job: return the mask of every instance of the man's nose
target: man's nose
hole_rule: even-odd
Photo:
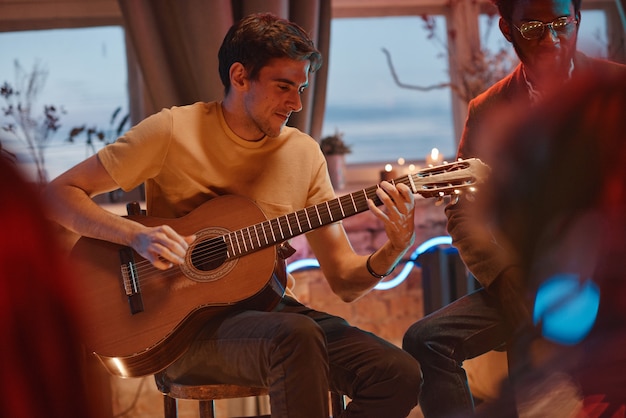
[[[550,24],[545,24],[544,32],[541,40],[548,39],[551,43],[555,43],[559,41],[559,35],[557,31],[553,27],[552,23],[548,23]]]
[[[289,96],[289,100],[288,105],[292,112],[297,112],[301,111],[303,107],[302,102],[301,94],[299,91],[295,91]]]

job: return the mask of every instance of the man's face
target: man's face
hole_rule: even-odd
[[[580,22],[580,15],[576,16],[571,0],[520,0],[515,3],[511,22],[500,21],[500,27],[503,34],[513,45],[518,56],[523,63],[528,74],[535,83],[543,84],[554,79],[563,81],[567,76],[571,61],[576,50],[578,26]],[[519,29],[529,22],[541,22],[545,24],[553,22],[558,18],[568,18],[577,20],[559,28],[555,29],[545,26],[543,30],[543,34],[535,39],[525,39]]]
[[[288,120],[292,112],[299,112],[302,108],[301,93],[308,85],[308,75],[310,64],[309,60],[301,61],[284,58],[272,60],[259,71],[258,78],[250,81],[249,88],[245,95],[244,106],[248,121],[248,130],[252,132],[256,131],[260,134],[272,137],[278,136]]]

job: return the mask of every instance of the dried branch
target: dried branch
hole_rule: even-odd
[[[414,90],[423,91],[429,91],[437,89],[452,87],[450,83],[442,83],[426,86],[412,85],[401,82],[398,77],[389,52],[386,48],[382,48],[383,53],[386,55],[388,65],[392,76],[396,84],[402,88],[410,89]]]
[[[6,81],[0,88],[0,94],[6,103],[2,109],[3,116],[12,120],[3,124],[2,129],[24,143],[32,157],[37,171],[37,181],[41,184],[47,183],[47,173],[45,167],[45,150],[50,139],[60,127],[60,115],[66,112],[62,108],[52,105],[43,105],[43,116],[38,116],[34,114],[33,108],[42,89],[45,84],[48,72],[37,63],[34,66],[32,72],[26,72],[17,61],[15,61],[16,79],[15,89]]]
[[[501,48],[497,51],[493,52],[483,49],[474,52],[469,63],[465,64],[460,70],[460,75],[458,84],[450,82],[422,86],[405,83],[400,80],[395,69],[390,52],[385,48],[381,48],[386,57],[390,71],[395,83],[402,88],[426,92],[437,89],[450,88],[463,100],[467,103],[490,86],[510,72],[517,63],[517,57],[507,49]],[[424,28],[427,32],[427,38],[435,43],[447,53],[441,55],[447,57],[450,51],[445,42],[437,35],[435,19],[425,14],[422,18],[424,24]],[[491,31],[492,21],[490,20],[487,30],[486,38]],[[448,36],[453,39],[457,33],[449,32]]]

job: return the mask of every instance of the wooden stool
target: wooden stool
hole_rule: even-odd
[[[154,375],[158,390],[163,394],[164,404],[164,418],[177,418],[178,414],[177,399],[195,400],[199,400],[199,414],[200,418],[215,418],[214,400],[222,399],[243,398],[253,396],[268,395],[268,389],[226,384],[188,385],[167,382],[162,373]],[[345,407],[344,397],[332,392],[330,401],[332,412],[332,417],[337,418],[341,412]],[[256,415],[249,418],[270,418],[270,415]]]

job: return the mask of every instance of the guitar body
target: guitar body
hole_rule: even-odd
[[[220,257],[210,263],[202,262],[197,253],[203,253],[202,243],[214,237],[266,219],[262,211],[251,200],[235,196],[224,196],[209,201],[184,217],[176,219],[162,219],[143,216],[128,217],[147,226],[169,225],[181,235],[197,234],[198,238],[191,246],[185,263],[165,271],[158,270],[127,247],[89,238],[80,238],[72,250],[71,259],[78,268],[82,284],[83,318],[86,323],[85,345],[96,354],[111,373],[123,377],[137,377],[155,373],[167,367],[183,354],[207,320],[226,312],[237,309],[271,310],[283,296],[286,282],[283,260],[278,257],[276,246],[270,246],[238,258],[226,260]],[[133,274],[124,275],[120,254],[125,252],[134,258]],[[130,299],[124,277],[136,278],[137,290]]]

